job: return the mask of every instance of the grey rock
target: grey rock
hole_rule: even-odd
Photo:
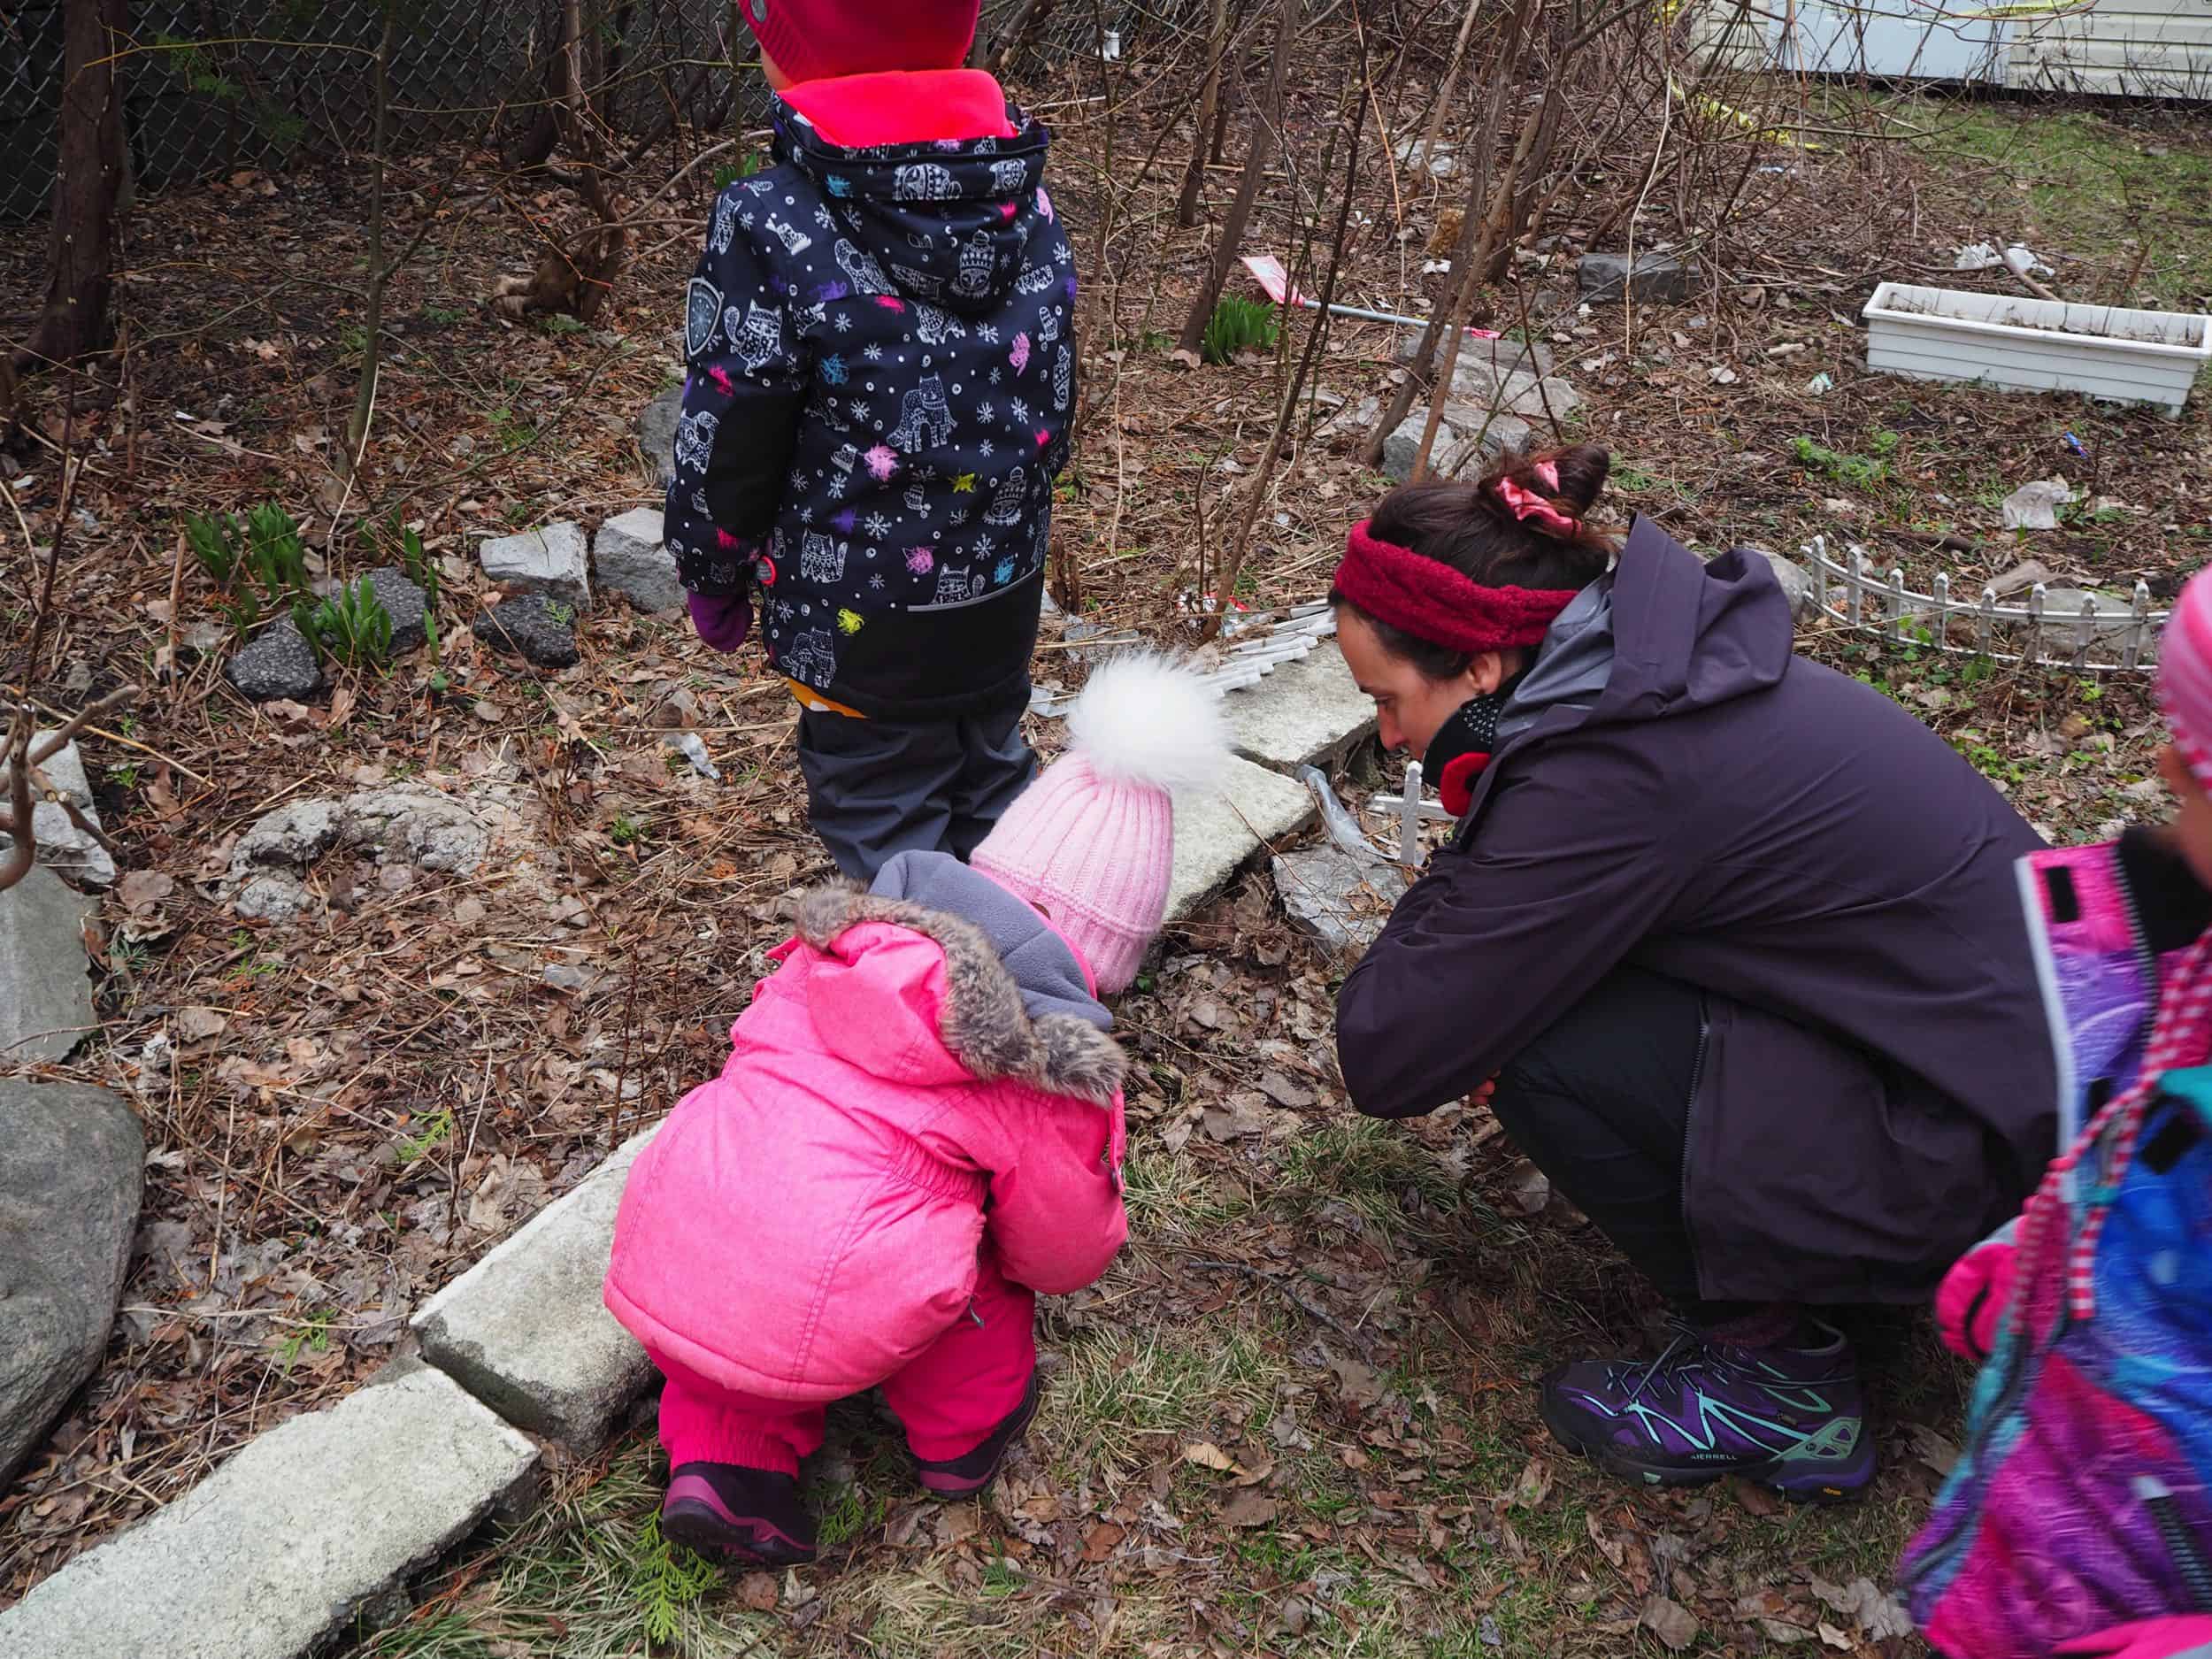
[[[1547,376],[1553,369],[1552,351],[1540,342],[1503,337],[1490,339],[1463,338],[1454,368],[1455,394],[1480,397],[1484,389],[1518,372]],[[1409,365],[1417,355],[1422,330],[1400,330],[1393,348],[1398,362]]]
[[[1582,257],[1577,271],[1584,301],[1592,304],[1619,301],[1626,291],[1639,303],[1678,303],[1688,298],[1696,268],[1666,254],[1647,253],[1636,256],[1632,273],[1626,254],[1592,252]]]
[[[255,703],[281,698],[297,701],[313,695],[324,683],[320,661],[288,616],[277,618],[226,664],[225,675],[240,693]]]
[[[687,595],[678,577],[675,557],[664,542],[663,512],[652,508],[640,508],[604,522],[595,534],[593,546],[595,579],[603,590],[619,593],[641,612],[655,613],[683,608]]]
[[[1396,865],[1362,859],[1328,842],[1276,856],[1271,864],[1278,893],[1293,924],[1316,940],[1326,955],[1342,964],[1356,958],[1380,933],[1391,909],[1408,887],[1405,874]]]
[[[38,861],[80,887],[104,888],[113,884],[118,872],[112,857],[96,837],[79,828],[59,802],[36,797],[33,808],[33,835]],[[37,771],[54,791],[74,806],[96,829],[101,825],[81,753],[73,741],[38,764]],[[0,794],[5,794],[12,769],[0,766]],[[0,832],[0,850],[12,846],[12,837]],[[41,731],[34,736],[34,748],[51,733]]]
[[[1426,409],[1416,409],[1384,441],[1380,470],[1395,482],[1407,482],[1411,477],[1428,417]],[[1440,421],[1432,448],[1432,457],[1441,457],[1449,451],[1459,436],[1448,421]]]
[[[1525,450],[1532,446],[1534,432],[1528,421],[1504,411],[1483,416],[1471,413],[1469,427],[1473,435],[1463,438],[1450,449],[1434,468],[1440,475],[1458,480],[1479,474],[1508,449]]]
[[[1563,420],[1581,405],[1582,399],[1568,381],[1555,376],[1540,377],[1516,373],[1501,383],[1493,408],[1528,419]]]
[[[1377,729],[1373,703],[1358,687],[1338,649],[1325,642],[1305,657],[1280,664],[1258,683],[1225,693],[1221,704],[1233,750],[1247,758],[1284,772],[1305,764],[1325,764],[1337,759]]]
[[[1312,795],[1302,783],[1241,758],[1231,757],[1216,788],[1178,799],[1174,817],[1174,852],[1166,916],[1170,924],[1186,918],[1225,885],[1232,876],[1266,844],[1293,834],[1311,821],[1317,812]]]
[[[373,850],[380,864],[403,863],[429,870],[466,874],[480,867],[489,849],[488,831],[465,806],[436,790],[418,786],[396,786],[357,792],[340,804],[341,839],[347,846]]]
[[[1987,585],[1999,601],[2005,601],[2012,595],[2026,592],[2038,583],[2048,584],[2054,580],[2053,572],[2039,560],[2030,559],[2021,562],[1996,577]]]
[[[1375,396],[1363,396],[1354,402],[1342,404],[1317,427],[1317,436],[1324,439],[1348,438],[1363,441],[1381,413],[1381,404]]]
[[[572,1191],[556,1202],[424,1305],[411,1321],[425,1356],[510,1422],[583,1455],[597,1451],[656,1373],[641,1346],[607,1312],[603,1297],[617,1210],[632,1164],[656,1131],[632,1138]]]
[[[648,474],[664,490],[674,480],[674,444],[681,413],[681,386],[671,388],[652,400],[640,415],[638,422],[638,442],[646,462]]]
[[[1802,567],[1781,555],[1765,549],[1747,545],[1743,550],[1758,556],[1767,562],[1789,602],[1793,622],[1801,622],[1813,618],[1818,611],[1817,594],[1812,579]]]
[[[391,622],[391,650],[396,657],[413,650],[426,642],[425,614],[428,595],[398,567],[386,567],[369,572],[368,580]]]
[[[2085,609],[2093,614],[2093,632],[2095,637],[2108,638],[2125,633],[2133,622],[2131,600],[2116,594],[2065,587],[2046,588],[2044,614],[2047,652],[2052,649],[2051,638],[2062,641],[2072,638],[2082,626]],[[2155,638],[2155,630],[2146,628],[2146,644]],[[2025,600],[2016,597],[2009,603],[2024,607]]]
[[[2006,529],[2048,530],[2058,527],[2057,509],[2075,499],[2074,492],[2066,479],[2055,477],[2025,483],[2006,497],[2001,504],[2002,523]]]
[[[297,801],[262,817],[234,844],[227,879],[234,907],[242,917],[274,922],[289,921],[311,902],[301,876],[308,865],[341,844],[369,851],[381,866],[411,866],[465,875],[480,867],[489,851],[489,831],[465,805],[432,788],[403,785],[358,791],[339,801],[322,799]]]
[[[96,905],[65,885],[52,872],[35,864],[21,880],[0,894],[0,1065],[65,1060],[96,1027],[83,936],[84,924]]]
[[[1402,140],[1393,149],[1398,162],[1422,169],[1439,180],[1452,177],[1459,169],[1455,143],[1440,138],[1432,145],[1424,145],[1418,135]]]
[[[550,603],[543,595],[531,594],[507,600],[485,613],[473,626],[478,638],[489,648],[520,657],[539,666],[557,669],[573,666],[580,660],[572,624],[557,619]]]
[[[580,526],[562,521],[521,534],[487,540],[480,545],[479,558],[485,574],[491,580],[547,595],[579,609],[588,608],[590,602],[588,545]]]
[[[104,1089],[74,1083],[41,1083],[0,1079],[0,1490],[40,1446],[75,1392],[99,1365],[119,1302],[138,1217],[146,1147],[139,1120],[124,1100]]]
[[[297,801],[265,815],[251,826],[234,846],[230,872],[235,877],[245,865],[265,864],[303,866],[334,846],[341,827],[337,804],[328,800]]]
[[[330,1408],[297,1416],[254,1439],[193,1490],[65,1566],[0,1616],[0,1659],[119,1659],[122,1655],[159,1655],[159,1659],[296,1659],[355,1624],[404,1614],[409,1578],[490,1517],[517,1520],[534,1504],[540,1455],[534,1444],[438,1371],[418,1364],[395,1369]]]

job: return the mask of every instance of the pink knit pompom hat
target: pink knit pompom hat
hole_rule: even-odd
[[[2167,720],[2170,740],[2199,786],[2212,795],[2212,570],[2200,572],[2187,582],[2165,624],[2160,642],[2157,698]]]
[[[765,56],[792,82],[881,72],[958,68],[964,61],[977,27],[980,0],[907,0],[892,6],[877,0],[738,0],[737,9]]]
[[[1174,856],[1173,797],[1210,785],[1226,757],[1227,744],[1217,697],[1191,670],[1155,654],[1116,657],[1094,671],[1068,717],[1071,749],[1018,797],[972,856],[971,864],[1043,910],[1082,955],[1102,992],[1119,992],[1133,981],[1147,946],[1164,924]]]

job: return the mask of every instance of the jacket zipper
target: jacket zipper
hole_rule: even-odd
[[[2140,912],[2139,898],[2124,871],[2116,868],[2118,887],[2125,906],[2132,941],[2143,976],[2146,995],[2154,1018],[2160,995],[2160,974],[2157,956],[2149,941]]]
[[[1696,1240],[1690,1224],[1687,1186],[1694,1114],[1705,1068],[1711,1029],[1708,1002],[1701,990],[1698,999],[1699,1033],[1686,1107],[1683,1146],[1678,1173],[1678,1210],[1687,1250],[1690,1256],[1694,1287],[1698,1283]]]
[[[1987,1482],[1994,1471],[1986,1459],[1994,1430],[2014,1413],[2040,1368],[2039,1358],[2056,1349],[2073,1327],[2070,1311],[2062,1304],[2048,1340],[2039,1350],[2027,1331],[2020,1332],[2012,1349],[2013,1366],[1980,1423],[1980,1432],[1962,1448],[1961,1458],[1972,1460],[1969,1485],[1958,1494],[1951,1531],[1901,1574],[1901,1586],[1916,1586],[1949,1565],[1961,1554],[1977,1531]],[[2016,1294],[2027,1288],[2016,1279]]]

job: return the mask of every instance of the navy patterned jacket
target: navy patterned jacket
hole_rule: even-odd
[[[720,595],[757,588],[762,635],[772,663],[804,700],[872,718],[936,720],[1024,698],[1043,588],[1053,481],[1064,462],[1075,396],[1073,256],[1040,180],[1049,138],[1043,126],[1008,108],[1009,136],[841,149],[787,101],[778,100],[773,165],[722,192],[686,303],[687,379],[664,531],[687,589]]]

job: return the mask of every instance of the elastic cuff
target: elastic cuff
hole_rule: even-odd
[[[664,1426],[664,1441],[672,1468],[696,1462],[734,1464],[770,1472],[797,1476],[800,1463],[789,1442],[781,1436],[765,1432],[753,1426],[726,1423],[687,1425],[680,1432],[670,1436]]]

